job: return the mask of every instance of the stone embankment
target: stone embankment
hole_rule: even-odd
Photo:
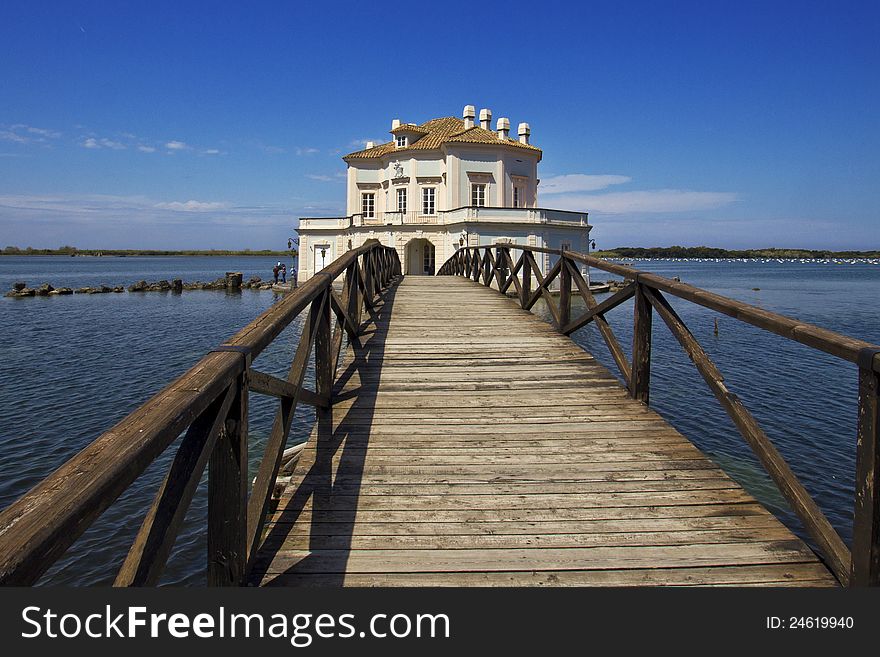
[[[163,280],[152,282],[141,280],[127,287],[128,292],[165,292],[180,293],[186,290],[200,290],[233,291],[244,289],[259,290],[267,290],[273,287],[272,282],[264,282],[259,276],[253,276],[244,283],[242,272],[227,272],[225,276],[210,282],[203,282],[197,281],[184,283],[182,279]],[[66,287],[55,288],[48,283],[44,283],[38,287],[34,288],[28,287],[25,282],[15,282],[11,290],[4,296],[22,298],[40,296],[50,296],[80,294],[122,293],[126,291],[126,287],[121,285],[115,286],[102,285],[76,288]]]

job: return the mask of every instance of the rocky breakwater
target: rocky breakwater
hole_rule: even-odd
[[[15,282],[11,290],[4,295],[7,297],[23,297],[67,295],[75,293],[73,289],[68,287],[56,288],[46,282],[35,288],[29,288],[25,282]]]
[[[243,289],[260,290],[267,290],[272,289],[272,282],[263,282],[259,276],[253,276],[244,282],[242,272],[227,272],[225,276],[210,282],[185,282],[181,279],[163,280],[151,282],[144,280],[139,281],[127,287],[128,292],[162,292],[181,293],[185,290],[239,291]],[[77,294],[93,294],[122,293],[126,291],[126,287],[121,285],[114,286],[104,285],[76,288],[64,287],[56,288],[46,282],[35,288],[30,287],[24,282],[16,282],[4,296],[20,298]]]
[[[241,272],[228,272],[225,276],[209,282],[194,281],[190,282],[184,282],[180,279],[164,280],[149,282],[142,280],[128,287],[128,292],[143,292],[162,291],[181,292],[185,290],[212,290],[216,291],[248,289],[256,290],[271,289],[272,283],[264,283],[260,277],[254,276],[244,283],[243,276]]]
[[[17,282],[13,284],[13,288],[4,295],[7,297],[16,297],[20,298],[40,296],[52,296],[78,294],[123,293],[125,290],[124,286],[110,286],[104,285],[88,287],[82,287],[75,289],[68,287],[55,288],[50,283],[44,283],[38,287],[34,288],[29,288],[25,282]]]

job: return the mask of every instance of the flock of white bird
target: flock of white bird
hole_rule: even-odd
[[[773,263],[791,263],[837,265],[857,265],[861,264],[874,265],[880,265],[880,258],[842,258],[808,259],[793,258],[789,259],[780,258],[667,258],[607,258],[611,262],[630,263],[637,261],[689,262],[716,262]]]

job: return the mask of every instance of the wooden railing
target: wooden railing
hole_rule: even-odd
[[[461,248],[441,268],[437,275],[461,275],[505,293],[513,286],[522,308],[530,309],[543,298],[558,330],[567,335],[595,321],[632,398],[649,403],[652,323],[654,311],[673,334],[814,540],[824,559],[841,584],[880,586],[880,420],[880,346],[857,340],[657,275],[616,264],[581,253],[507,244]],[[855,364],[858,377],[858,418],[853,536],[851,551],[739,398],[726,385],[722,374],[667,300],[664,294],[678,297]],[[629,362],[604,315],[630,298],[635,298],[632,357]],[[578,268],[584,264],[625,278],[625,287],[598,304]],[[575,318],[571,318],[573,289],[584,299],[587,311]],[[537,264],[533,253],[546,254],[557,259],[545,276]],[[551,296],[550,286],[558,278],[558,301]],[[514,262],[511,251],[522,252]]]
[[[396,251],[373,240],[337,259],[224,343],[207,354],[195,366],[75,456],[0,514],[0,585],[32,585],[162,452],[184,434],[171,466],[115,580],[116,586],[155,585],[160,577],[203,472],[208,468],[207,579],[209,585],[242,585],[246,578],[250,561],[258,545],[296,406],[302,402],[320,409],[330,406],[333,381],[345,333],[353,345],[358,345],[363,309],[371,310],[378,293],[395,282],[402,272]],[[248,497],[248,396],[251,392],[278,397],[279,406],[251,492]],[[253,361],[291,322],[307,309],[302,333],[286,380],[254,370]],[[305,389],[304,380],[311,353],[314,352],[315,390]],[[341,293],[334,290],[333,281],[344,275]]]

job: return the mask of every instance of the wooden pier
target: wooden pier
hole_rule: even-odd
[[[184,433],[168,473],[117,576],[116,586],[157,584],[200,479],[208,469],[207,576],[209,585],[330,586],[788,585],[792,586],[880,585],[880,391],[880,347],[815,327],[680,283],[580,254],[504,244],[462,248],[432,277],[401,277],[397,252],[374,241],[344,255],[230,339],[0,514],[0,584],[32,584],[165,449]],[[672,295],[852,362],[860,384],[853,542],[846,545],[663,295]],[[672,332],[805,527],[818,551],[814,552],[649,406],[652,324],[656,318]],[[302,402],[316,407],[317,420],[303,455],[280,500],[273,499],[294,411]],[[254,479],[247,473],[249,394],[278,397],[279,409]],[[260,371],[253,361],[299,315],[305,314],[301,339],[285,380]],[[609,347],[623,384],[566,336],[593,321]],[[578,268],[584,264],[623,276],[629,284],[598,304]],[[633,350],[628,358],[605,318],[605,312],[633,298]],[[546,301],[552,325],[529,312],[539,298]],[[573,318],[571,296],[582,296],[588,310]],[[314,390],[303,384],[311,361],[316,374]],[[549,271],[536,265],[535,253],[551,256]],[[560,295],[549,294],[555,278]]]
[[[810,549],[655,412],[631,398],[605,368],[566,337],[508,299],[468,279],[409,276],[385,294],[375,320],[366,328],[363,345],[341,368],[332,410],[315,428],[293,479],[272,519],[252,572],[252,582],[268,585],[592,585],[702,584],[831,585],[835,580]]]

